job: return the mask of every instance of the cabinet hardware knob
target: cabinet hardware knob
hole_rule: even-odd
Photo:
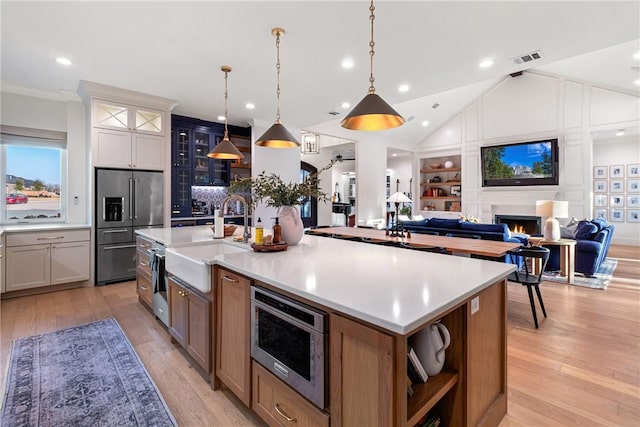
[[[230,277],[226,275],[224,275],[223,278],[223,280],[225,280],[236,283],[239,282],[238,280]]]
[[[289,417],[288,415],[281,410],[278,403],[276,403],[274,407],[274,408],[278,414],[288,421],[291,422],[297,422],[296,418]]]

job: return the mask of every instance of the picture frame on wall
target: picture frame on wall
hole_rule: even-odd
[[[607,220],[607,209],[604,209],[600,208],[598,209],[594,209],[594,213],[593,214],[594,218],[598,218],[600,219]]]
[[[640,164],[631,164],[627,165],[627,177],[629,178],[640,177]]]
[[[597,193],[607,193],[607,181],[605,180],[594,180],[594,192]]]
[[[612,179],[610,182],[610,192],[613,193],[620,193],[624,192],[624,180],[620,179]]]
[[[640,193],[640,179],[628,179],[627,182],[627,192],[630,193]]]
[[[594,195],[594,207],[608,207],[608,202],[607,204],[608,199],[606,194],[598,194]]]
[[[610,206],[613,208],[619,208],[624,207],[624,199],[623,195],[611,195],[610,200]]]
[[[627,222],[633,223],[637,223],[640,222],[640,209],[630,209],[628,210],[627,211]]]
[[[610,210],[609,221],[612,222],[624,222],[624,210],[620,209],[612,209]]]
[[[606,179],[608,174],[607,175],[608,170],[607,166],[594,166],[594,179]]]
[[[610,178],[623,178],[624,176],[624,166],[622,165],[613,165],[611,166],[610,167]]]
[[[627,197],[627,206],[630,208],[640,208],[640,195],[631,195]]]

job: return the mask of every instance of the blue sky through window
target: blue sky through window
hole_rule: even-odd
[[[61,163],[60,158],[60,150],[56,148],[50,148],[17,146],[9,145],[6,150],[7,154],[7,174],[33,180],[40,179],[43,183],[51,185],[59,185],[61,176],[60,167]]]

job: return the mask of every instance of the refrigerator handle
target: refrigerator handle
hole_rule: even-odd
[[[106,220],[106,197],[103,196],[102,199],[102,221],[105,222]]]
[[[134,198],[133,196],[134,208],[134,218],[137,219],[138,219],[137,210],[137,179],[134,179],[133,184],[134,192],[133,190]]]
[[[134,195],[133,188],[133,179],[129,179],[129,217],[130,221],[132,219],[133,205],[133,199]]]

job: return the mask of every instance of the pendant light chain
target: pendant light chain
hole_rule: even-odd
[[[277,88],[276,92],[277,96],[277,106],[276,119],[276,123],[280,123],[280,92],[281,94],[280,85],[280,68],[281,70],[280,61],[280,33],[279,30],[276,34],[277,61],[276,63],[277,77]]]
[[[375,80],[373,74],[373,60],[375,53],[374,49],[375,45],[374,38],[374,26],[375,14],[374,16],[375,7],[372,0],[371,0],[371,4],[369,8],[370,10],[371,32],[371,38],[369,43],[370,49],[370,76],[369,80],[370,82],[369,93],[371,94],[375,93],[374,82]]]
[[[228,118],[228,106],[227,108],[228,96],[227,82],[228,78],[228,71],[224,70],[225,76],[225,90],[224,95],[225,105],[224,116],[225,114],[224,131],[224,135],[223,139],[228,139],[228,130],[227,126]]]

